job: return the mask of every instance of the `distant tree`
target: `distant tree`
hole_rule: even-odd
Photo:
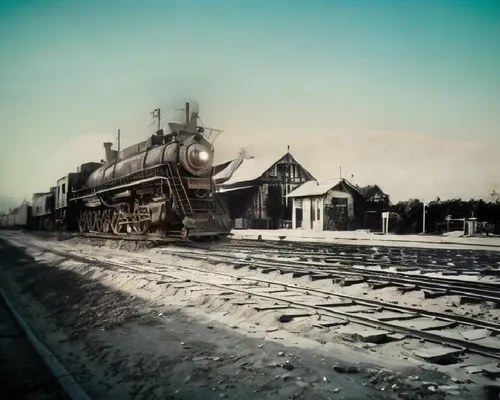
[[[483,231],[500,234],[500,200],[492,202],[471,199],[467,201],[460,199],[452,199],[443,201],[437,199],[429,203],[426,215],[426,232],[442,232],[446,230],[448,226],[445,219],[448,215],[455,219],[475,217],[482,223]],[[398,232],[405,233],[418,233],[422,231],[422,221],[423,205],[418,199],[410,199],[410,200],[398,203],[391,208],[391,211],[399,215],[398,228]],[[460,223],[455,223],[451,229],[459,229]]]
[[[491,198],[493,202],[498,203],[500,202],[500,191],[494,189],[490,195]]]
[[[401,233],[415,233],[422,229],[422,220],[423,204],[420,200],[416,199],[411,199],[405,202],[400,202],[392,206],[390,211],[398,215],[398,226],[397,231]]]

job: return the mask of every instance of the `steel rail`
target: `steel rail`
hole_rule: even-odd
[[[233,255],[225,254],[207,255],[189,253],[185,252],[168,250],[166,253],[186,258],[201,259],[222,262],[227,262],[231,264],[247,266],[251,264],[256,267],[271,269],[275,269],[281,272],[304,272],[308,275],[315,273],[326,275],[342,274],[357,277],[363,274],[366,278],[368,274],[371,279],[378,279],[402,285],[415,285],[420,289],[444,291],[448,294],[453,294],[470,297],[480,298],[486,301],[500,302],[500,284],[481,282],[482,283],[462,280],[455,280],[443,278],[435,278],[420,276],[414,276],[398,272],[376,271],[367,269],[355,268],[339,265],[325,266],[324,264],[303,262],[284,262],[280,261],[256,259],[250,260],[235,260]],[[311,266],[315,269],[304,269]]]
[[[407,257],[393,255],[389,260],[385,259],[366,259],[371,254],[358,252],[346,254],[343,255],[330,252],[325,248],[313,251],[307,247],[303,248],[309,252],[293,250],[286,253],[301,256],[315,257],[325,259],[331,259],[336,261],[349,260],[353,258],[359,258],[367,263],[390,265],[397,264],[402,266],[415,267],[426,267],[433,268],[446,266],[451,269],[456,269],[461,266],[452,266],[418,261],[419,258],[431,258],[431,255],[422,256],[414,254]],[[233,249],[240,249],[243,251],[248,251],[258,249],[259,252],[269,253],[278,252],[283,252],[284,243],[280,243],[280,246],[269,246],[240,244],[232,242],[223,244],[221,247]],[[494,252],[488,257],[488,254],[481,254],[480,257],[474,257],[473,261],[492,257],[500,261],[499,252]],[[438,257],[432,256],[433,260],[445,263],[453,262],[451,258]],[[428,249],[407,248],[414,253],[420,253]],[[342,245],[341,248],[355,248],[357,245],[350,244],[348,245]],[[293,249],[304,247],[300,243],[294,243]],[[390,257],[387,253],[383,256]]]
[[[367,316],[362,316],[336,310],[320,305],[312,304],[262,293],[256,293],[249,290],[231,287],[229,283],[225,285],[205,281],[198,278],[190,278],[160,271],[146,266],[135,267],[106,259],[104,260],[94,256],[88,256],[76,255],[70,252],[51,249],[38,245],[33,246],[62,257],[71,258],[86,263],[94,261],[101,265],[114,268],[118,267],[137,272],[172,278],[196,283],[253,296],[288,303],[300,308],[319,310],[330,316],[334,315],[362,325],[378,329],[382,328],[388,331],[408,334],[432,342],[441,344],[493,358],[500,359],[500,348],[493,348],[474,342],[436,334],[432,332],[396,325]],[[309,293],[319,293],[332,296],[349,299],[357,304],[371,306],[381,306],[386,310],[413,312],[419,315],[471,326],[483,329],[490,329],[500,333],[500,325],[486,322],[479,323],[475,320],[469,319],[465,317],[451,316],[445,314],[393,305],[379,301],[362,299],[352,296],[322,291],[308,288],[300,287],[258,279],[217,272],[191,267],[168,265],[160,264],[161,268],[172,268],[178,270],[188,270],[209,275],[225,276],[234,279],[265,283],[272,285],[281,286]]]
[[[110,263],[114,265],[144,273],[148,273],[180,280],[187,280],[200,284],[249,295],[282,302],[304,309],[320,310],[330,315],[339,316],[352,322],[378,329],[382,328],[393,332],[409,334],[435,343],[446,345],[485,356],[500,359],[500,348],[495,348],[482,345],[478,343],[446,336],[442,336],[432,332],[396,325],[367,316],[345,312],[319,305],[307,303],[262,293],[256,293],[250,290],[231,287],[230,284],[217,284],[197,278],[180,277],[168,272],[168,274],[148,267],[131,267],[127,265],[106,260],[105,263]],[[342,294],[332,293],[263,280],[238,276],[183,266],[167,266],[171,268],[201,272],[205,274],[220,275],[235,279],[266,283],[309,293],[320,293],[350,299],[356,304],[369,306],[380,305],[385,309],[394,311],[411,310],[418,315],[430,317],[439,317],[440,320],[464,324],[483,329],[490,329],[500,334],[500,325],[491,323],[481,323],[465,317],[452,317],[440,313],[418,310],[407,307],[395,307],[379,301],[365,300]]]

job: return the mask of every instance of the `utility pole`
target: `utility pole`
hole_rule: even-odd
[[[287,210],[286,213],[288,216],[288,187],[292,180],[292,163],[290,159],[290,157],[288,157],[288,170],[285,174],[285,205]],[[287,157],[290,152],[290,145],[287,145],[286,149],[287,155]]]
[[[117,144],[117,149],[119,153],[120,151],[120,129],[118,129],[118,133]]]
[[[425,234],[426,230],[426,204],[424,201],[423,206],[423,234]]]

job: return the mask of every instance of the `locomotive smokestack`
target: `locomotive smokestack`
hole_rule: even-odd
[[[175,132],[185,132],[193,134],[197,134],[197,121],[199,112],[198,110],[199,106],[198,106],[197,102],[185,102],[183,112],[184,110],[184,117],[182,114],[176,113],[174,118],[171,119],[168,123],[168,131],[172,133]]]
[[[186,115],[186,131],[194,134],[198,132],[197,126],[197,122],[199,113],[199,106],[197,102],[192,102],[187,104],[188,115]]]
[[[106,142],[104,143],[103,143],[105,151],[105,159],[108,163],[111,161],[112,153],[111,149],[112,145],[112,143],[110,142]]]

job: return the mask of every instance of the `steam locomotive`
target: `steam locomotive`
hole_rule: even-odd
[[[185,122],[174,121],[168,123],[169,133],[159,130],[147,140],[119,151],[112,150],[112,143],[104,143],[105,155],[103,162],[82,164],[75,173],[70,173],[57,181],[57,185],[46,193],[38,193],[33,196],[32,215],[34,229],[51,229],[55,227],[88,232],[117,235],[158,233],[181,237],[186,240],[204,236],[225,236],[231,231],[231,221],[225,205],[217,198],[214,183],[212,179],[214,148],[207,139],[204,128],[197,125],[198,111],[186,103]]]

